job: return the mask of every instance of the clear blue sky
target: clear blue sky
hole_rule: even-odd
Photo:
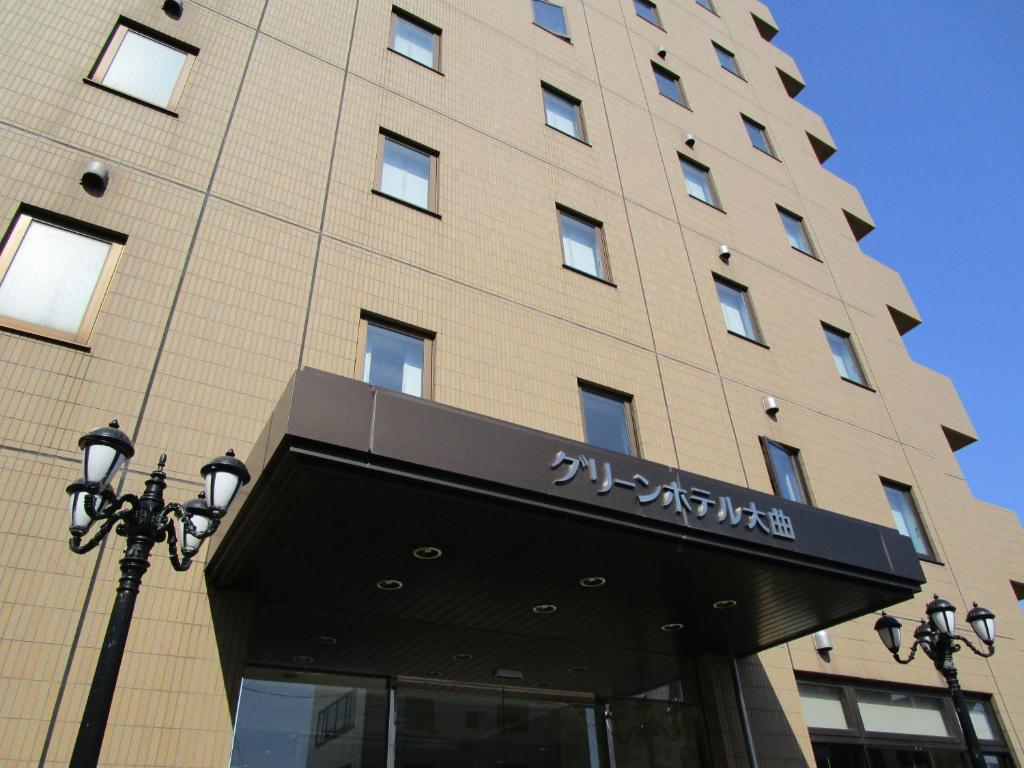
[[[860,243],[866,253],[901,272],[924,322],[903,338],[913,359],[952,378],[979,435],[979,442],[956,453],[974,496],[1014,510],[1024,520],[1024,241],[1024,46],[1018,38],[1024,28],[1024,4],[1019,0],[954,1],[920,0],[766,0],[781,30],[773,42],[794,57],[808,85],[798,99],[823,116],[839,148],[826,167],[859,187],[878,228]]]

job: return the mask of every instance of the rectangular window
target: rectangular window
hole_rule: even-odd
[[[395,52],[434,70],[440,70],[440,29],[397,8],[393,8],[390,45],[390,49]]]
[[[778,210],[788,239],[791,246],[795,249],[813,257],[815,256],[804,222],[803,218],[779,206]]]
[[[696,3],[700,6],[713,13],[717,15],[717,12],[712,1],[713,0],[696,0]]]
[[[765,126],[745,116],[741,116],[746,130],[752,146],[773,157],[777,157],[772,146],[767,134]]]
[[[760,332],[751,309],[748,296],[747,288],[719,277],[714,276],[715,284],[726,325],[728,331],[734,334],[759,343],[763,343]]]
[[[559,207],[558,212],[564,262],[566,266],[597,278],[607,280],[606,260],[602,225],[596,221],[588,219],[566,209]]]
[[[87,81],[170,112],[176,108],[189,73],[199,50],[194,47],[122,18],[117,24]]]
[[[546,125],[581,141],[586,141],[584,126],[580,101],[552,87],[542,83],[542,88],[545,111]]]
[[[920,555],[926,557],[932,557],[932,551],[927,538],[917,509],[913,500],[910,487],[883,479],[882,483],[896,527],[901,534],[910,538],[916,552]]]
[[[843,379],[862,385],[867,387],[867,382],[854,350],[850,335],[847,333],[823,324],[823,329],[838,372]]]
[[[72,344],[85,346],[126,238],[115,233],[97,229],[23,206],[10,228],[0,253],[0,324],[11,329],[43,336]]]
[[[810,500],[799,459],[799,450],[766,438],[762,438],[762,443],[773,488],[775,494],[791,501],[808,504]]]
[[[688,107],[679,76],[652,61],[651,64],[659,93],[677,103]]]
[[[836,730],[849,730],[850,726],[843,700],[843,689],[838,687],[799,682],[798,688],[807,726],[811,728],[826,728]]]
[[[614,393],[587,385],[580,384],[580,393],[583,413],[586,442],[608,450],[630,455],[637,455],[635,433],[633,421],[630,396]]]
[[[734,53],[716,43],[712,43],[717,57],[721,67],[736,76],[741,78],[743,77],[741,73]]]
[[[635,9],[637,15],[652,24],[660,28],[662,27],[660,17],[656,5],[649,0],[633,0]]]
[[[430,397],[431,387],[431,350],[433,338],[428,333],[390,324],[372,317],[364,317],[361,322],[361,341],[362,381],[376,386],[420,397]]]
[[[414,144],[389,133],[381,131],[381,162],[378,180],[377,191],[386,196],[425,210],[436,211],[436,179],[437,153],[423,146]]]
[[[692,197],[717,208],[721,207],[708,168],[680,155],[680,160],[685,180],[687,192]]]
[[[561,6],[544,0],[532,0],[534,22],[544,29],[569,41],[569,35],[564,10]]]

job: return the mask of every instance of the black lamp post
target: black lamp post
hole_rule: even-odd
[[[134,454],[134,446],[115,420],[107,427],[96,429],[81,437],[78,445],[83,451],[83,479],[68,486],[70,519],[70,549],[77,554],[85,554],[101,543],[115,526],[117,534],[128,539],[120,564],[121,576],[70,763],[71,768],[93,768],[97,765],[137,595],[154,545],[167,540],[170,563],[178,571],[187,571],[205,539],[212,536],[239,489],[251,479],[245,465],[230,451],[203,466],[200,473],[204,480],[205,491],[185,505],[164,502],[166,454],[161,456],[158,465],[146,481],[143,495],[125,494],[119,497],[110,485],[118,471]],[[86,543],[81,541],[94,523],[100,526]]]
[[[961,642],[977,655],[987,658],[994,654],[995,630],[995,614],[975,603],[966,618],[981,641],[987,646],[987,650],[979,650],[965,637],[955,633],[955,606],[936,595],[926,608],[926,617],[914,631],[914,641],[907,660],[899,658],[901,622],[883,612],[874,626],[883,643],[899,664],[909,664],[915,657],[918,648],[922,649],[946,681],[967,746],[973,768],[986,768],[986,764],[980,747],[967,704],[958,681],[958,673],[953,661],[953,655],[962,649]]]

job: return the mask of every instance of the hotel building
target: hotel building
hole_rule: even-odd
[[[136,494],[165,452],[169,499],[185,503],[200,491],[199,467],[231,446],[253,477],[189,572],[174,572],[158,547],[142,587],[103,745],[101,765],[191,768],[625,768],[662,766],[888,768],[966,767],[965,743],[942,677],[925,657],[897,666],[872,629],[882,609],[904,621],[904,647],[933,592],[957,605],[960,629],[974,600],[999,616],[995,656],[955,655],[973,724],[992,768],[1019,766],[1024,758],[1024,535],[1014,513],[973,499],[953,454],[978,438],[950,381],[911,360],[901,338],[922,321],[900,276],[860,250],[873,221],[856,189],[826,168],[836,146],[821,118],[796,100],[804,80],[794,61],[771,42],[778,25],[758,0],[168,0],[99,0],[91,4],[14,0],[0,5],[0,195],[4,232],[0,261],[0,765],[22,768],[68,763],[116,588],[122,540],[115,535],[82,558],[69,552],[66,486],[81,477],[78,437],[116,416],[136,450],[113,489]]]

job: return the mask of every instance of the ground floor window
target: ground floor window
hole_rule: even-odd
[[[876,686],[872,684],[841,684],[824,680],[800,680],[798,685],[806,721],[810,732],[817,768],[970,768],[963,737],[949,696],[943,690]],[[990,702],[985,699],[973,698],[969,701],[971,719],[990,768],[1015,768]]]
[[[241,685],[230,768],[540,768],[711,768],[701,706],[682,685],[668,686],[640,697],[604,698],[589,694],[511,687],[468,685],[440,680],[367,678],[249,667]]]

